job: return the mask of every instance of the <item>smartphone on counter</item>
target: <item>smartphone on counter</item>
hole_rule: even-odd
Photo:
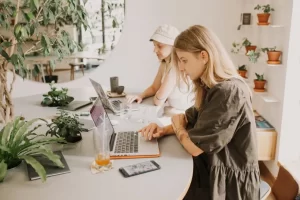
[[[129,177],[137,175],[142,174],[153,171],[157,170],[161,168],[160,165],[153,160],[148,161],[144,162],[143,162],[132,165],[127,166],[125,167],[121,167],[119,170],[124,177]]]

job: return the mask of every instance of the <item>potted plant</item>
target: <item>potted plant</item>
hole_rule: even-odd
[[[64,167],[60,159],[60,157],[52,152],[47,145],[56,143],[64,141],[63,138],[52,138],[36,133],[37,129],[42,125],[40,124],[34,127],[33,128],[33,124],[39,120],[46,121],[42,119],[34,119],[30,121],[26,121],[20,117],[16,117],[12,122],[8,122],[2,129],[0,132],[0,183],[4,180],[7,170],[8,170],[17,166],[23,161],[24,161],[33,167],[39,176],[41,177],[42,181],[46,181],[46,172],[44,168],[33,156],[36,155],[42,155],[53,162],[53,163],[59,167]]]
[[[43,94],[44,99],[42,100],[41,104],[44,106],[54,107],[59,106],[64,106],[68,104],[74,100],[74,98],[70,96],[67,95],[68,89],[66,88],[62,88],[61,90],[57,90],[57,88],[53,86],[54,84],[54,82],[52,82],[48,85],[50,85],[50,90],[47,94]]]
[[[247,70],[245,65],[242,65],[238,67],[238,72],[240,75],[241,76],[244,78],[248,78],[246,76]]]
[[[270,16],[270,12],[275,10],[273,9],[275,8],[271,8],[270,4],[264,5],[262,6],[258,4],[254,9],[255,10],[262,10],[263,12],[264,13],[259,13],[257,14],[258,20],[258,25],[269,25],[269,22],[268,21]]]
[[[255,51],[251,50],[246,54],[248,57],[250,62],[255,63],[256,63],[258,58],[259,58],[260,54],[260,52],[259,51]]]
[[[62,110],[59,116],[51,120],[53,122],[46,125],[50,128],[49,129],[46,133],[46,135],[49,135],[57,137],[63,137],[66,141],[70,143],[74,143],[82,140],[81,132],[87,132],[88,130],[84,128],[83,129],[83,124],[79,122],[79,118],[77,114],[70,115],[65,111]]]
[[[233,53],[238,53],[243,46],[244,46],[246,50],[246,54],[245,52],[246,56],[248,52],[252,50],[254,50],[255,51],[257,47],[258,46],[252,45],[252,44],[247,38],[243,38],[243,40],[242,44],[241,44],[234,42],[232,44],[233,47],[231,51]]]
[[[246,54],[249,53],[247,52],[252,50],[255,51],[257,47],[258,46],[252,45],[252,43],[246,38],[244,38],[243,41],[242,46],[244,46],[246,50]]]
[[[264,74],[261,74],[261,75],[257,73],[255,73],[256,77],[257,77],[254,81],[254,86],[255,84],[254,90],[258,92],[264,92],[265,90],[264,86],[265,87],[266,80],[264,78]]]
[[[281,63],[279,59],[282,53],[281,51],[277,51],[276,48],[276,46],[272,48],[261,48],[261,49],[264,53],[267,52],[268,58],[268,59],[267,63],[270,64],[279,64]]]
[[[78,43],[74,41],[73,37],[64,29],[65,24],[70,24],[77,28],[83,28],[87,30],[88,26],[87,18],[88,14],[85,9],[78,0],[69,0],[65,1],[53,0],[32,0],[20,1],[6,0],[0,2],[1,17],[0,24],[0,29],[6,29],[5,33],[1,34],[0,51],[1,58],[0,63],[0,121],[7,123],[13,119],[14,113],[12,98],[13,86],[16,79],[17,68],[24,79],[30,72],[26,64],[27,55],[33,54],[34,52],[38,52],[43,56],[53,55],[55,60],[59,60],[75,52],[79,47]],[[24,45],[27,39],[34,39],[35,42],[30,46]],[[12,72],[13,78],[8,80],[8,72]],[[10,23],[13,17],[15,23]],[[21,23],[19,19],[24,19]]]

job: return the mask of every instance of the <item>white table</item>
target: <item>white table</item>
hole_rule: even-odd
[[[48,178],[44,184],[40,180],[34,181],[29,181],[27,174],[26,167],[24,163],[18,167],[9,171],[4,183],[0,184],[0,200],[17,200],[21,199],[40,200],[51,200],[55,199],[60,200],[73,199],[71,200],[94,199],[117,200],[121,199],[140,200],[167,200],[182,199],[187,191],[191,181],[193,169],[193,164],[192,157],[183,149],[174,136],[163,137],[159,140],[159,144],[161,152],[161,157],[152,159],[162,166],[160,170],[128,178],[124,178],[118,170],[120,167],[145,161],[151,159],[131,159],[115,160],[113,163],[114,168],[108,172],[97,174],[92,174],[89,167],[93,159],[92,133],[84,133],[82,142],[78,143],[75,149],[64,150],[63,153],[71,170],[71,173]],[[25,97],[14,99],[16,113],[21,113],[28,119],[38,117],[48,117],[56,113],[56,108],[47,108],[39,106],[43,95],[33,95],[35,96]],[[96,96],[92,89],[84,89],[74,90],[70,89],[70,95],[74,96],[76,100],[88,100],[90,96]],[[118,119],[121,123],[114,127],[117,131],[125,128],[134,129],[140,128],[143,124],[127,121],[124,127],[125,122],[110,114],[113,119]],[[151,104],[151,99],[144,103]],[[138,111],[132,115],[137,115]]]

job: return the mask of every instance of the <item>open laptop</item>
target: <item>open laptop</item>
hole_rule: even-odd
[[[105,107],[111,110],[113,113],[118,115],[119,113],[119,108],[121,101],[119,100],[109,100],[108,96],[106,94],[103,89],[101,85],[95,81],[91,79],[90,80],[94,88],[98,95],[98,96],[101,100],[104,106]],[[138,106],[137,105],[133,103],[131,108],[132,112],[134,110],[138,110]]]
[[[90,115],[96,127],[99,127],[99,130],[102,130],[103,124],[105,122],[105,128],[108,133],[110,140],[109,146],[111,151],[110,155],[112,159],[131,158],[144,158],[159,157],[160,153],[158,144],[158,140],[151,140],[151,141],[144,139],[144,137],[136,131],[129,131],[115,132],[114,127],[113,127],[100,98],[98,98],[95,102],[90,111]]]

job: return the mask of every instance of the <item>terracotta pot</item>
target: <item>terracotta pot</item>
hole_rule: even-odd
[[[238,70],[239,75],[244,78],[248,78],[246,76],[247,71],[243,70]]]
[[[281,55],[282,52],[280,51],[269,51],[267,52],[268,56],[268,60],[271,61],[279,61],[279,59]]]
[[[245,46],[246,52],[247,55],[248,51],[252,50],[255,51],[257,47],[258,46]]]
[[[266,80],[261,81],[255,80],[254,79],[255,88],[253,89],[264,90],[265,85],[266,81]]]
[[[268,22],[270,15],[269,13],[259,13],[260,14],[257,14],[258,20],[258,22],[259,20],[258,25],[268,25],[269,23]]]

